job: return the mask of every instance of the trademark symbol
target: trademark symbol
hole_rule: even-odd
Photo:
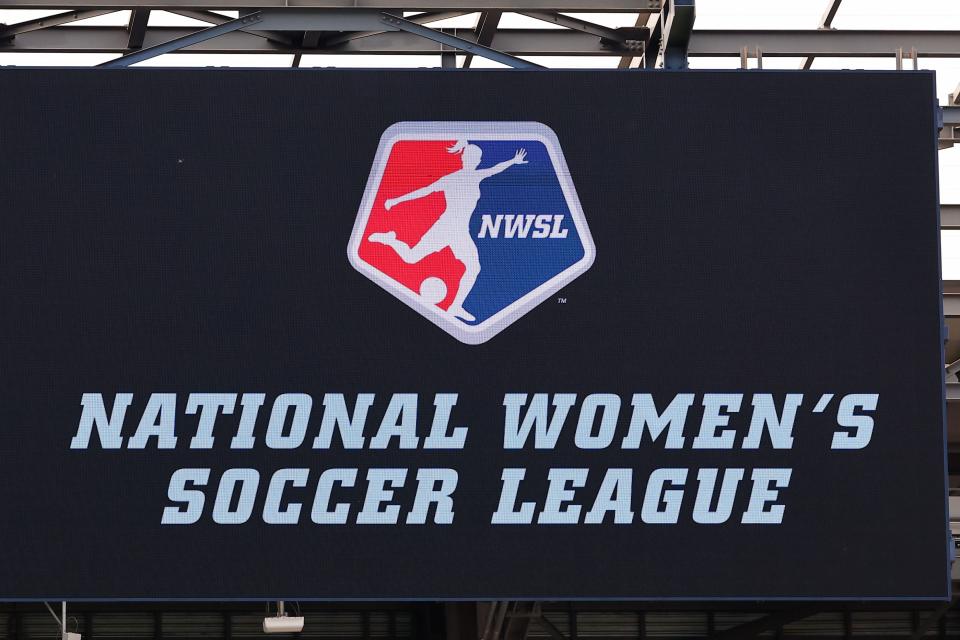
[[[565,304],[567,303],[567,299],[564,297],[558,297],[557,299],[557,303],[560,304]]]

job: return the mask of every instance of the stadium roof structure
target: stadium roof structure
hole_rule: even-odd
[[[934,13],[922,29],[891,28],[897,20],[870,23],[872,28],[835,27],[845,13],[880,14],[887,3],[862,0],[793,0],[774,3],[734,0],[0,0],[0,64],[56,65],[65,63],[120,67],[143,63],[170,66],[437,66],[462,68],[492,66],[520,68],[557,67],[598,67],[683,69],[688,67],[821,68],[832,60],[848,68],[876,65],[901,69],[953,64],[951,71],[940,78],[942,88],[960,80],[960,9],[954,6],[955,20]],[[960,124],[960,90],[947,96],[941,147],[951,148]],[[776,11],[790,19],[788,27],[754,28],[756,15]],[[922,1],[906,10],[922,14]],[[696,18],[707,9],[707,25]],[[710,22],[719,23],[731,28],[712,28]],[[950,13],[948,0],[925,0],[944,3]],[[945,21],[954,29],[940,28]]]
[[[304,56],[341,55],[402,55],[431,56],[443,65],[469,67],[475,55],[512,67],[542,66],[530,58],[545,56],[618,59],[618,67],[685,68],[688,58],[729,58],[742,61],[800,57],[808,69],[816,58],[886,58],[910,64],[922,58],[960,58],[960,31],[939,30],[831,29],[844,0],[829,0],[818,24],[802,29],[695,29],[695,0],[67,0],[3,0],[0,31],[0,53],[103,53],[130,57],[109,60],[113,66],[132,64],[163,53],[289,54],[298,67]],[[608,18],[595,21],[577,15],[583,13]],[[171,23],[160,14],[188,19]],[[45,10],[36,17],[23,10]]]

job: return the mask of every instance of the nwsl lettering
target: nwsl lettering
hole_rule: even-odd
[[[478,237],[502,238],[525,238],[529,237],[537,239],[546,238],[562,239],[567,237],[569,231],[562,226],[564,215],[535,214],[515,215],[511,214],[485,215],[481,216],[481,225]],[[503,228],[501,237],[501,224]]]

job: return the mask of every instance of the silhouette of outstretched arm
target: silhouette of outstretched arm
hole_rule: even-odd
[[[482,180],[502,172],[513,165],[527,164],[526,157],[526,153],[525,149],[519,149],[513,158],[509,160],[501,162],[491,167],[478,171]]]
[[[393,199],[387,199],[384,203],[385,210],[389,210],[393,207],[404,202],[425,197],[435,192],[442,190],[442,179],[429,185]]]

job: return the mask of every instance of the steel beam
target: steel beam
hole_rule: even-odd
[[[940,210],[941,230],[960,230],[960,204],[941,204]]]
[[[871,57],[890,57],[892,69],[896,49],[916,47],[921,57],[960,57],[960,31],[765,31],[692,31],[688,56],[739,56],[744,45],[752,49],[759,46],[764,56]],[[284,46],[244,33],[236,33],[188,47],[189,52],[234,53],[274,53],[409,54],[438,55],[444,50],[443,46],[405,32],[380,32],[360,37],[341,40],[326,46],[321,41],[318,49]],[[580,31],[554,29],[497,29],[490,48],[517,56],[544,55],[571,56],[627,56],[637,54],[623,46]],[[96,52],[119,53],[127,50],[128,36],[127,27],[99,27],[81,25],[46,27],[22,32],[12,39],[0,42],[0,52]],[[145,35],[144,46],[151,46],[198,31],[198,27],[150,27]],[[476,35],[472,29],[444,29],[437,31],[476,43]],[[947,107],[945,111],[945,123],[960,127],[960,107]],[[261,0],[267,6],[273,0]]]
[[[170,7],[186,7],[216,9],[309,7],[329,9],[367,9],[381,11],[433,11],[462,10],[473,12],[489,10],[512,11],[550,11],[628,13],[634,12],[653,13],[660,11],[660,0],[420,0],[15,0],[15,8],[44,9],[109,8],[119,10],[141,7],[165,10]]]
[[[148,24],[150,13],[150,9],[135,9],[131,11],[128,27],[128,49],[141,49]]]
[[[948,105],[943,107],[943,123],[944,127],[951,126],[956,127],[960,127],[960,105]]]
[[[502,12],[498,11],[487,11],[480,14],[477,25],[475,29],[476,37],[476,43],[489,48],[492,42],[502,16]],[[473,54],[467,54],[464,59],[463,68],[468,68],[472,65],[473,58]]]
[[[48,28],[115,12],[115,9],[100,9],[96,10],[86,9],[87,10],[71,11],[36,19],[7,25],[0,24],[0,40],[9,39],[21,34]]]
[[[697,30],[692,33],[688,55],[714,57],[739,56],[743,48],[760,49],[764,56],[787,57],[890,57],[892,69],[897,50],[909,51],[915,48],[921,57],[960,57],[960,31],[895,31],[873,30]]]
[[[947,402],[953,403],[960,402],[960,383],[954,382],[947,382],[946,385],[946,398]]]
[[[438,30],[430,28],[391,14],[382,14],[382,23],[388,27],[395,27],[403,31],[435,42],[442,45],[463,51],[468,54],[478,55],[511,67],[521,69],[541,68],[541,66],[482,44],[475,37],[472,41]]]
[[[695,19],[695,5],[694,0],[666,0],[663,11],[660,17],[660,32],[661,36],[656,61],[656,67],[668,69],[688,69],[688,52]]]
[[[262,28],[280,31],[353,31],[368,30],[394,31],[398,29],[383,23],[383,13],[363,10],[321,10],[310,8],[290,8],[282,10],[276,9],[262,10]]]
[[[235,31],[210,40],[203,41],[177,51],[194,53],[277,53],[386,55],[391,54],[422,55],[437,55],[450,50],[442,45],[412,34],[403,32],[388,32],[347,42],[334,47],[315,49],[290,48],[241,31]],[[7,43],[0,43],[0,52],[93,52],[122,53],[126,51],[127,33],[125,27],[56,27],[24,34]],[[494,38],[493,49],[515,55],[600,56],[623,56],[627,51],[619,47],[605,45],[601,40],[588,34],[559,30],[499,30]],[[144,46],[148,47],[196,33],[199,29],[195,27],[151,27],[145,35]],[[442,31],[472,42],[475,36],[472,29],[450,29]]]

